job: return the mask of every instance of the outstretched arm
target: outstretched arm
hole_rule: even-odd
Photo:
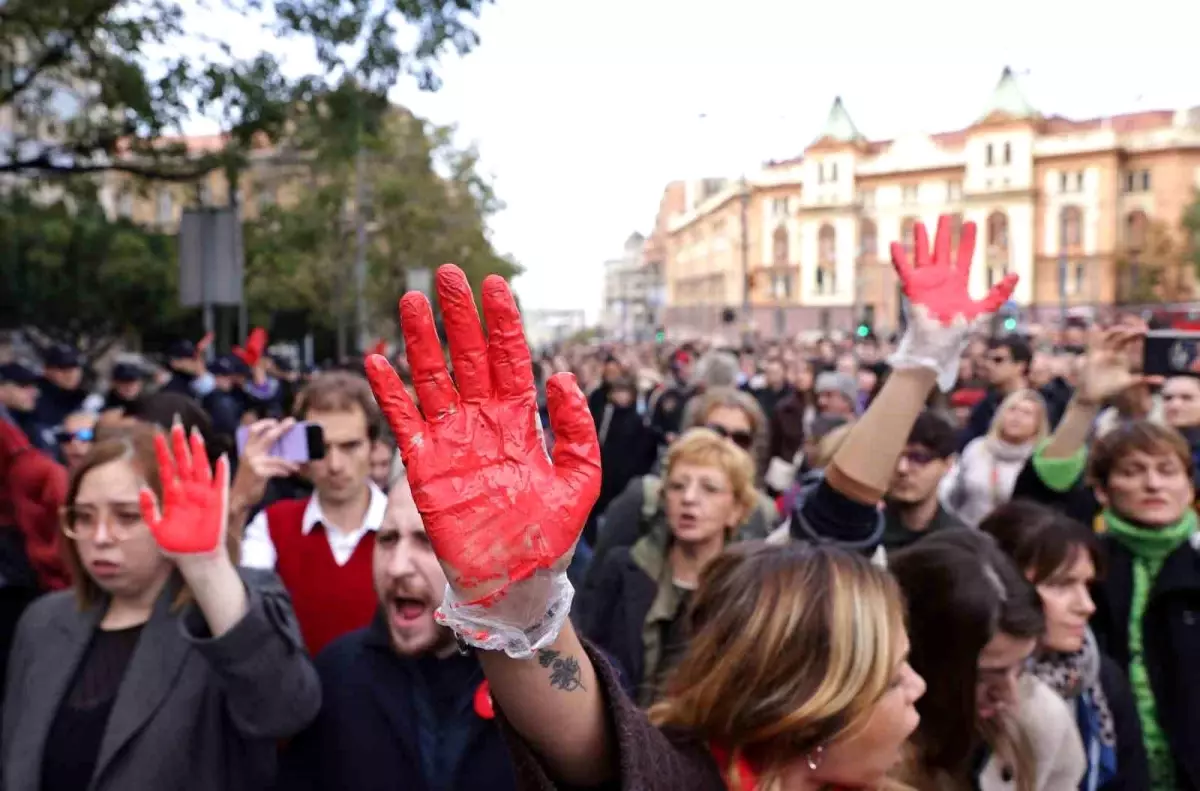
[[[585,397],[570,374],[557,374],[547,382],[547,405],[556,440],[551,461],[541,440],[531,362],[518,311],[504,280],[490,276],[483,285],[483,308],[488,330],[485,338],[465,275],[451,264],[439,269],[436,282],[458,387],[449,376],[427,298],[417,292],[404,296],[399,307],[420,413],[385,358],[373,355],[365,364],[372,389],[396,437],[428,535],[450,583],[437,619],[477,650],[499,710],[541,758],[550,775],[564,784],[587,786],[602,782],[614,774],[604,698],[592,666],[567,618],[573,593],[564,573],[600,486],[600,450]]]

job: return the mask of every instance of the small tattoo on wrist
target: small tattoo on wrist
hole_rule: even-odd
[[[561,652],[549,649],[539,649],[536,654],[537,660],[541,667],[550,669],[550,684],[553,688],[568,692],[585,689],[582,683],[582,672],[580,664],[574,657],[569,656],[563,657]]]

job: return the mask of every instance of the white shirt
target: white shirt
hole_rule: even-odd
[[[334,559],[339,566],[343,566],[348,562],[362,538],[369,532],[378,530],[386,512],[387,496],[372,482],[368,482],[370,493],[370,501],[362,523],[356,530],[348,532],[340,529],[325,517],[316,493],[310,498],[302,516],[301,533],[307,536],[317,524],[322,524]],[[250,568],[274,570],[277,559],[277,552],[271,540],[265,508],[257,513],[246,528],[241,547],[241,565]]]

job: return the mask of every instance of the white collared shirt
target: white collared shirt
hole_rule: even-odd
[[[317,524],[322,524],[335,562],[343,567],[350,559],[362,538],[370,532],[378,529],[383,520],[387,505],[387,496],[372,482],[368,482],[370,501],[362,523],[358,528],[352,531],[343,531],[326,519],[316,492],[310,498],[302,516],[301,529],[302,535],[308,535]],[[241,546],[241,565],[245,567],[274,570],[277,559],[277,552],[271,540],[267,517],[265,508],[257,514],[247,525]]]

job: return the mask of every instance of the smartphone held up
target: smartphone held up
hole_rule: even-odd
[[[303,463],[322,459],[327,454],[322,427],[316,423],[297,422],[267,451],[269,456],[296,463]],[[242,426],[237,430],[236,439],[239,457],[243,453],[249,434],[249,426]]]

